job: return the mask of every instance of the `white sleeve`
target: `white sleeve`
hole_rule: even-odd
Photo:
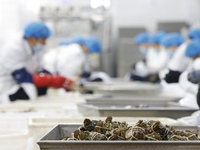
[[[42,64],[43,68],[54,74],[57,72],[56,63],[56,59],[59,52],[58,49],[52,49],[51,51],[47,52],[43,55],[42,62]]]
[[[150,72],[152,73],[156,73],[160,71],[161,70],[166,68],[169,61],[169,59],[165,51],[160,51],[158,55],[154,59],[147,61],[147,66]]]
[[[149,73],[149,72],[146,65],[143,61],[140,61],[136,63],[135,68],[135,74],[145,77],[143,76],[147,76]]]
[[[185,56],[185,51],[187,44],[185,43],[179,47],[176,51],[174,55],[170,61],[170,62],[168,66],[170,70],[178,71],[182,72],[185,71],[190,62],[190,59]]]
[[[200,58],[198,58],[194,60],[192,65],[192,69],[195,70],[200,70]]]
[[[187,92],[189,92],[193,94],[197,94],[198,88],[198,84],[194,84],[189,81],[188,80],[187,75],[188,77],[188,72],[186,71],[182,73],[179,78],[179,83],[182,88]]]
[[[25,68],[26,66],[26,62],[27,58],[26,56],[21,49],[11,48],[12,49],[8,48],[10,49],[4,49],[5,51],[7,50],[7,52],[3,53],[1,56],[0,63],[2,68],[1,68],[3,72],[5,70],[6,72],[4,73],[9,74],[10,74],[14,71],[18,69]]]
[[[76,77],[81,75],[83,71],[83,65],[85,61],[85,56],[80,52],[83,50],[79,50],[79,47],[74,46],[72,47],[68,47],[68,49],[65,49],[63,46],[60,50],[59,57],[58,55],[57,61],[57,65],[58,73],[63,76],[70,78]]]

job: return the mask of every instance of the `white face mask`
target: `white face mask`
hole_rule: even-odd
[[[43,50],[44,46],[44,45],[37,42],[36,44],[32,49],[34,53],[37,53]]]
[[[147,53],[147,49],[145,47],[141,46],[140,49],[140,53],[144,55]]]

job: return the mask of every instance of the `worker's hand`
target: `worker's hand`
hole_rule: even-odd
[[[62,86],[64,87],[71,86],[75,86],[76,85],[75,82],[69,79],[65,78],[65,81],[64,81]]]
[[[63,89],[64,87],[67,92],[70,91],[74,91],[75,90],[77,86],[75,82],[72,80],[66,78],[65,81],[62,86],[63,86]]]
[[[78,77],[74,77],[70,78],[71,80],[75,82],[81,79],[79,78],[81,77],[76,76]]]

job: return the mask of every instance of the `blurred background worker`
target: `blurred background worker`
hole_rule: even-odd
[[[168,72],[165,77],[166,78],[164,78],[167,83],[171,83],[172,81],[177,80],[176,74],[178,73],[176,72],[174,72],[169,69],[169,66],[172,60],[174,54],[180,47],[180,46],[184,41],[184,39],[182,35],[178,33],[170,33],[168,34],[163,38],[161,43],[165,48],[169,58],[170,58],[170,60],[168,66]],[[173,77],[175,76],[176,78]]]
[[[187,39],[174,54],[171,61],[170,62],[168,68],[169,66],[169,73],[166,78],[166,82],[169,83],[177,83],[179,79],[180,74],[189,68],[191,62],[189,58],[185,56],[185,50],[187,45],[190,40],[199,39],[200,39],[200,29],[194,28],[195,29],[190,29],[187,33]]]
[[[165,49],[161,46],[161,42],[166,33],[163,31],[157,31],[157,32],[150,36],[149,41],[150,47],[154,52],[155,57],[149,60],[148,60],[146,64],[149,71],[153,74],[158,74],[161,70],[166,68],[167,64],[168,64],[169,58]]]
[[[141,53],[146,55],[143,61],[137,62],[134,66],[134,70],[131,76],[131,79],[134,80],[144,81],[155,82],[159,82],[160,78],[159,80],[158,72],[162,69],[166,67],[168,60],[168,56],[166,55],[166,51],[163,49],[161,49],[160,43],[165,34],[165,32],[163,31],[159,31],[154,34],[155,35],[150,35],[146,33],[142,33],[136,36],[135,39],[135,43],[137,43],[139,45]]]
[[[143,32],[139,34],[134,38],[135,43],[139,46],[140,53],[143,55],[143,59],[137,62],[133,65],[133,71],[129,74],[128,74],[124,77],[127,78],[127,75],[131,80],[142,81],[146,81],[155,82],[157,81],[157,77],[152,76],[150,71],[149,70],[147,66],[147,62],[153,59],[157,56],[157,52],[153,50],[155,49],[150,49],[149,44],[149,39],[150,35],[148,34],[149,33]],[[154,78],[151,78],[152,77]]]
[[[74,37],[70,40],[65,42],[61,42],[61,46],[55,48],[50,50],[44,55],[43,59],[43,63],[46,69],[50,71],[51,73],[55,74],[59,74],[68,78],[69,78],[73,79],[77,81],[81,78],[85,78],[90,79],[93,81],[97,81],[105,79],[105,80],[110,78],[103,72],[93,73],[90,70],[90,64],[87,62],[90,55],[91,54],[97,54],[101,52],[101,44],[99,40],[95,37],[93,36],[85,37],[78,35]]]
[[[200,80],[200,71],[199,73],[200,67],[200,40],[194,39],[196,40],[191,40],[188,44],[185,50],[185,56],[192,60],[192,64],[190,69],[181,74],[179,82],[182,88],[183,88],[187,94],[184,98],[180,100],[180,103],[185,106],[189,106],[197,108],[199,108],[200,104],[200,94],[198,88],[198,84]],[[197,98],[196,96],[197,94]],[[197,104],[198,102],[198,106]]]
[[[166,68],[167,69],[162,70],[159,74],[160,78],[162,79],[161,83],[162,87],[162,91],[168,93],[175,94],[182,96],[184,95],[184,93],[182,89],[178,83],[174,83],[168,84],[170,83],[169,80],[177,80],[177,75],[176,77],[177,72],[173,72],[169,70],[169,65],[171,62],[175,52],[180,48],[180,46],[184,41],[184,39],[182,35],[174,32],[175,33],[169,33],[163,38],[161,42],[162,46],[166,49],[167,54],[169,58],[170,59],[168,64]],[[176,78],[173,77],[175,76]]]
[[[148,75],[148,71],[146,67],[146,60],[149,54],[148,51],[149,46],[148,42],[149,34],[145,32],[138,34],[134,39],[135,43],[139,46],[139,50],[142,55],[143,55],[143,59],[134,64],[133,67],[134,72],[131,76],[131,79],[134,80],[140,80],[140,78],[145,77]]]
[[[51,32],[49,29],[44,23],[40,22],[31,22],[25,26],[23,34],[21,34],[13,39],[13,40],[7,43],[1,52],[0,59],[0,66],[1,70],[0,75],[0,97],[1,103],[12,101],[19,99],[23,100],[34,99],[38,96],[46,93],[47,87],[51,87],[60,88],[73,84],[72,81],[64,77],[57,75],[52,75],[47,72],[49,71],[44,70],[41,64],[41,60],[43,52],[43,49],[46,43],[46,39],[51,36]]]

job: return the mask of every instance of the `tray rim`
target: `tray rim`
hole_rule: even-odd
[[[86,107],[92,109],[103,111],[106,110],[112,111],[116,110],[117,112],[117,110],[130,111],[135,111],[133,110],[137,111],[135,110],[140,111],[155,111],[153,110],[157,111],[155,110],[164,111],[184,111],[182,110],[187,111],[195,111],[200,110],[196,108],[192,108],[179,105],[177,105],[183,107],[181,108],[171,108],[159,107],[155,108],[157,107],[153,108],[126,108],[128,109],[122,108],[111,108],[113,109],[109,108],[111,109],[107,108],[102,108],[97,106],[91,105],[93,104],[81,103],[77,103],[78,108],[79,107],[83,107],[81,106]]]
[[[64,144],[68,145],[73,144],[91,144],[108,144],[108,145],[113,143],[118,144],[130,144],[134,145],[141,144],[147,144],[145,145],[152,144],[174,144],[172,145],[179,144],[185,144],[183,145],[192,144],[199,144],[200,147],[200,140],[186,141],[70,141],[52,140],[41,140],[44,138],[51,132],[56,128],[61,127],[74,126],[78,126],[82,124],[68,123],[64,124],[60,123],[62,124],[58,124],[49,131],[42,137],[37,141],[37,144],[45,144],[45,143],[50,145],[55,144]],[[200,130],[200,126],[190,125],[172,125],[170,126],[175,127],[196,128],[199,133]],[[200,137],[200,132],[199,135]]]

